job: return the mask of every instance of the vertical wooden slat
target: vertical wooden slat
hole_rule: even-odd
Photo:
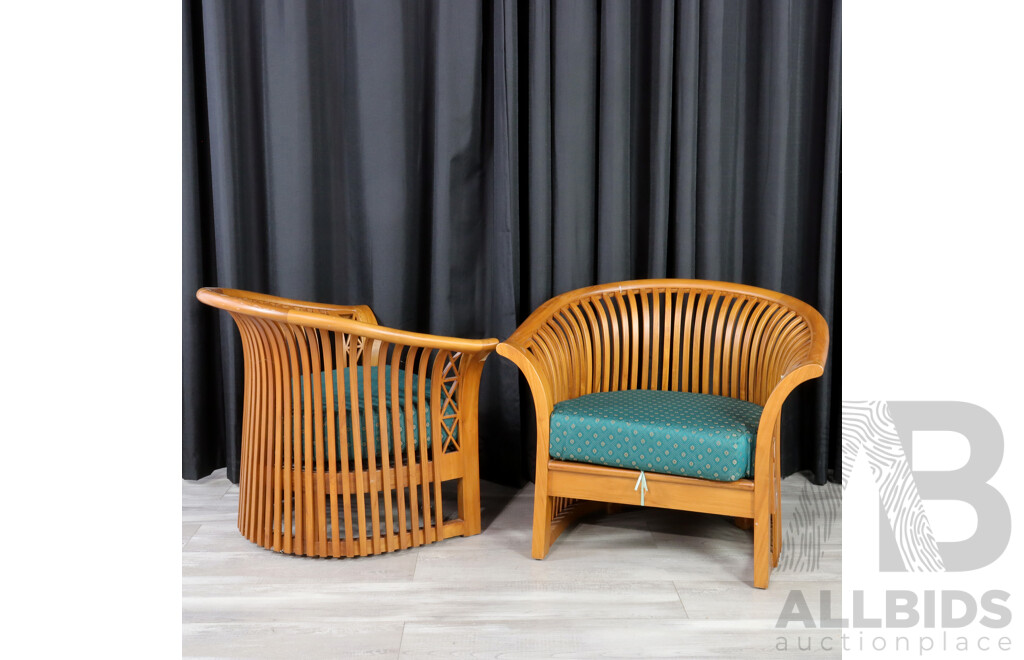
[[[758,404],[756,395],[757,363],[759,336],[764,326],[771,317],[774,309],[772,304],[765,302],[758,311],[756,323],[752,323],[749,329],[749,341],[745,342],[744,351],[744,373],[742,384],[745,389],[744,399]]]
[[[670,379],[675,363],[672,322],[674,317],[674,308],[676,300],[675,292],[671,289],[665,289],[664,294],[664,307],[662,329],[662,333],[664,345],[662,349],[661,380],[658,390],[667,391],[674,389],[670,385]]]
[[[377,344],[376,340],[364,340],[362,355],[362,367],[363,385],[362,390],[363,412],[362,416],[365,424],[366,456],[366,461],[368,480],[368,497],[371,517],[372,531],[371,536],[374,555],[383,552],[382,533],[379,514],[379,498],[380,484],[377,477],[377,467],[376,434],[373,405],[372,368],[372,346]]]
[[[644,379],[645,387],[654,390],[659,389],[659,372],[663,367],[661,337],[663,322],[661,308],[661,302],[662,290],[654,289],[652,293],[652,305],[650,318],[651,326],[651,362],[652,366],[649,381],[646,375]]]
[[[283,383],[288,366],[282,363],[281,356],[287,349],[277,334],[279,330],[276,324],[250,318],[249,322],[259,347],[253,357],[260,365],[254,395],[254,404],[261,409],[259,422],[262,438],[258,441],[259,451],[250,456],[255,471],[260,473],[254,488],[249,490],[249,505],[262,511],[266,517],[261,516],[260,511],[255,511],[253,533],[258,537],[257,543],[271,549],[282,550],[283,546],[281,502],[283,487],[279,466],[283,461],[283,416],[287,403],[287,382]]]
[[[760,405],[764,404],[761,394],[760,366],[762,361],[763,351],[763,338],[765,329],[779,311],[779,306],[775,304],[769,304],[759,319],[756,327],[753,332],[753,340],[750,347],[749,359],[749,382],[748,393],[751,401]]]
[[[573,333],[569,326],[571,322],[562,314],[558,314],[553,317],[552,329],[557,337],[560,350],[558,354],[578,354],[578,349],[575,345]],[[570,397],[576,397],[575,378],[575,373],[562,362],[556,366],[556,373],[560,375],[562,389],[567,392]]]
[[[674,391],[686,391],[680,380],[680,371],[682,367],[682,374],[686,373],[685,357],[686,353],[685,349],[687,341],[683,333],[682,325],[682,319],[684,308],[684,294],[687,300],[692,300],[692,294],[686,293],[684,289],[676,292],[673,319],[672,339],[673,348],[671,383],[670,389]]]
[[[571,321],[563,314],[559,314],[554,317],[553,331],[558,343],[559,351],[556,355],[578,354],[571,328]],[[577,392],[574,387],[576,376],[575,371],[565,360],[558,361],[557,372],[561,377],[563,390],[569,393],[570,398]]]
[[[589,323],[584,310],[578,305],[572,307],[570,311],[574,317],[577,336],[581,351],[582,359],[578,376],[576,392],[578,396],[589,393],[594,371],[594,351],[592,339],[592,334],[589,329]]]
[[[786,310],[782,309],[775,317],[772,322],[766,329],[766,338],[762,343],[760,362],[764,366],[762,376],[760,380],[760,398],[765,402],[775,384],[775,379],[780,375],[777,370],[778,364],[778,352],[776,348],[779,342],[779,336],[787,328],[793,316]]]
[[[338,505],[339,505],[338,489],[337,414],[337,403],[344,401],[335,390],[335,383],[338,373],[331,342],[335,337],[335,333],[323,331],[323,344],[325,395],[327,406],[325,417],[327,424],[326,451],[327,470],[320,476],[327,479],[328,494],[330,505],[330,553],[332,557],[339,557],[342,552],[341,548]]]
[[[315,522],[312,531],[311,543],[313,553],[323,557],[327,555],[327,541],[323,533],[327,530],[326,509],[326,494],[324,478],[326,472],[323,431],[325,427],[324,412],[325,395],[323,381],[327,379],[320,353],[321,337],[317,329],[305,328],[307,340],[310,350],[313,393],[312,397],[313,411],[314,449],[305,462],[305,471],[308,479],[312,479],[315,495],[309,517]]]
[[[346,337],[343,333],[335,333],[335,345],[338,391],[337,395],[339,422],[338,429],[342,492],[342,515],[344,522],[345,555],[350,558],[358,554],[353,531],[353,521],[351,508],[352,494],[350,465],[353,457],[350,453],[349,445],[350,429],[346,401],[351,390],[345,369],[349,363],[349,356],[348,349],[345,345]]]
[[[240,452],[240,463],[244,466],[247,456],[247,450],[249,426],[249,411],[252,405],[252,398],[251,389],[253,380],[250,366],[252,362],[247,345],[247,333],[242,327],[236,314],[230,313],[240,332],[243,357],[243,393],[242,432]],[[240,530],[243,526],[245,505],[244,500],[241,496],[241,483],[243,478],[241,473],[239,479],[240,491],[239,506],[236,520]],[[244,467],[239,472],[244,473]]]
[[[619,329],[621,334],[617,338],[617,343],[620,348],[620,361],[616,390],[625,390],[629,388],[630,333],[630,325],[628,321],[627,305],[621,292],[614,295],[613,299],[617,306],[612,315],[612,321]]]
[[[648,302],[648,293],[646,289],[637,293],[641,301],[639,317],[640,333],[643,339],[639,342],[640,379],[636,385],[636,389],[649,389],[651,385],[650,374],[650,351],[652,347],[652,331],[651,307]]]
[[[776,322],[770,331],[764,347],[765,373],[762,386],[763,398],[767,399],[778,378],[780,378],[785,361],[789,359],[789,351],[783,348],[788,345],[788,336],[792,334],[799,328],[798,318],[792,311],[786,311],[779,315]]]
[[[255,467],[252,477],[252,489],[250,499],[252,512],[251,517],[251,531],[254,542],[265,546],[263,527],[265,504],[264,495],[268,469],[265,453],[267,444],[266,438],[268,419],[264,402],[267,361],[265,354],[266,346],[257,320],[250,321],[254,331],[255,343],[255,366],[254,373],[256,382],[254,389],[256,417],[255,432],[253,437],[254,445],[253,459]]]
[[[697,391],[703,393],[711,393],[710,370],[710,364],[713,358],[712,347],[712,333],[713,323],[718,305],[721,299],[721,294],[718,292],[714,292],[711,297],[708,305],[705,310],[704,315],[703,347],[700,352],[702,366],[700,384]]]
[[[618,379],[618,370],[619,352],[618,329],[614,322],[610,298],[606,294],[597,299],[601,303],[597,306],[602,327],[602,341],[604,345],[605,363],[601,391],[607,392],[615,390]]]
[[[768,302],[759,300],[755,304],[747,322],[741,346],[739,384],[739,393],[738,398],[748,401],[754,401],[750,395],[751,389],[749,382],[751,370],[751,360],[752,346],[754,342],[754,334],[769,306]]]
[[[596,316],[592,300],[587,299],[581,303],[581,308],[586,317],[589,329],[588,340],[591,351],[591,360],[592,366],[585,393],[601,392],[600,385],[603,376],[603,370],[606,366],[607,357],[602,344],[600,324]]]
[[[269,398],[272,379],[272,359],[269,353],[270,348],[266,328],[266,323],[257,319],[256,324],[260,330],[261,343],[260,350],[260,370],[258,404],[260,411],[259,461],[258,510],[258,543],[266,547],[272,547],[273,495],[272,485],[273,475],[273,446],[270,441],[270,428],[273,421]]]
[[[733,296],[730,300],[730,307],[724,330],[722,334],[721,363],[721,376],[720,394],[724,396],[732,396],[733,379],[732,375],[734,336],[738,333],[742,318],[745,314],[746,300]]]
[[[423,523],[423,535],[424,543],[431,543],[435,540],[431,520],[431,501],[427,468],[429,459],[428,454],[428,428],[426,422],[426,414],[427,406],[424,401],[420,400],[417,405],[418,419],[420,459],[420,483],[421,507]],[[425,349],[421,354],[416,371],[418,382],[417,391],[422,398],[427,391],[426,382],[430,358],[434,357],[431,351]],[[438,424],[440,420],[432,419],[431,426]],[[432,401],[431,408],[437,403]]]
[[[253,331],[246,316],[230,313],[239,329],[242,341],[244,366],[243,413],[239,484],[239,513],[238,520],[239,528],[246,537],[251,535],[250,514],[252,510],[251,503],[251,495],[253,488],[250,482],[255,472],[253,454],[255,443],[253,436],[256,426],[256,387],[257,373]]]
[[[398,549],[397,540],[393,527],[395,518],[392,503],[392,479],[390,470],[389,425],[387,421],[388,404],[387,387],[390,383],[387,365],[388,361],[389,347],[387,343],[379,343],[376,362],[378,389],[378,415],[381,453],[380,458],[384,504],[384,522],[380,534],[385,535],[386,551]],[[398,370],[395,366],[390,370]],[[397,473],[397,462],[395,468]]]
[[[442,350],[437,352],[434,359],[431,381],[430,405],[432,416],[432,421],[430,431],[432,439],[431,453],[433,465],[434,506],[435,540],[443,540],[443,509],[441,487],[442,482],[440,472],[444,441],[443,434],[443,417],[445,398],[442,393],[442,388],[444,377],[444,372],[451,355],[449,351]]]
[[[704,314],[703,309],[707,304],[708,294],[698,291],[696,296],[689,302],[685,319],[685,349],[688,358],[683,362],[689,365],[688,369],[684,368],[684,380],[688,379],[687,385],[682,391],[700,393],[700,329]]]
[[[281,328],[277,324],[265,323],[264,334],[268,348],[267,370],[271,377],[267,383],[268,407],[273,400],[273,419],[271,431],[273,435],[272,449],[268,448],[273,455],[270,464],[272,469],[273,537],[272,546],[275,551],[283,550],[283,502],[285,495],[282,473],[285,467],[284,409],[286,404],[286,393],[290,385],[287,372],[287,362],[284,358],[287,348],[282,336]]]
[[[594,392],[606,392],[614,389],[615,376],[613,376],[617,356],[614,351],[615,343],[612,338],[614,332],[611,321],[611,316],[608,312],[608,299],[604,296],[592,297],[592,306],[599,328],[598,340],[601,346],[602,361],[599,385],[595,388]]]
[[[281,421],[282,435],[280,464],[274,467],[281,475],[281,485],[274,497],[281,503],[275,506],[281,509],[281,530],[283,551],[289,553],[295,552],[293,525],[295,513],[293,505],[295,485],[293,463],[298,463],[300,454],[297,445],[301,435],[298,425],[300,406],[298,356],[288,328],[276,323],[267,325],[268,334],[272,334],[278,346],[281,359],[280,376],[283,412]]]
[[[357,352],[358,348],[357,337],[349,335],[348,359],[350,406],[350,426],[352,433],[352,445],[357,514],[358,542],[358,555],[365,556],[371,551],[371,547],[368,543],[368,534],[366,518],[366,490],[364,486],[364,465],[362,453],[362,431],[360,422],[361,412],[359,397],[360,385],[358,381],[359,361]]]
[[[588,335],[585,326],[585,320],[577,305],[569,309],[568,319],[574,336],[573,338],[580,355],[585,357],[572,371],[575,375],[573,386],[573,390],[577,396],[584,394],[586,389],[585,383],[589,380],[592,368],[590,361],[592,353],[589,346]]]
[[[628,383],[628,389],[637,389],[638,385],[638,380],[640,356],[641,332],[636,298],[639,294],[634,291],[626,295],[629,303],[629,309],[628,322],[630,326],[630,377]]]
[[[722,296],[713,341],[713,346],[709,358],[711,365],[711,374],[710,393],[721,396],[723,363],[724,359],[724,348],[727,344],[724,339],[726,318],[732,311],[731,306],[732,296]]]
[[[559,385],[564,385],[562,373],[564,373],[559,363],[554,360],[558,354],[556,334],[549,325],[538,329],[536,338],[536,342],[538,350],[538,355],[546,368],[550,378]]]
[[[551,360],[551,352],[549,349],[549,339],[550,329],[546,326],[538,329],[537,335],[533,338],[534,350],[533,352],[541,363],[540,368],[543,370],[550,380],[557,382],[557,378],[555,375],[557,367]]]
[[[406,357],[406,367],[404,375],[405,385],[406,452],[409,477],[410,525],[413,546],[418,547],[424,543],[424,536],[420,526],[419,495],[417,491],[418,473],[418,465],[416,454],[417,438],[424,439],[424,434],[415,435],[418,427],[418,412],[422,405],[413,406],[413,391],[412,387],[418,374],[417,365],[417,358],[424,359],[420,355],[421,349],[411,346]]]
[[[742,359],[742,344],[748,325],[751,312],[756,306],[752,300],[744,300],[741,313],[736,321],[730,354],[730,374],[728,396],[741,399],[740,390],[741,379],[740,370]]]
[[[250,470],[247,482],[247,519],[249,538],[256,540],[259,536],[259,516],[258,512],[260,491],[259,482],[262,465],[259,461],[259,454],[262,448],[260,434],[262,433],[263,413],[260,407],[262,367],[259,362],[259,357],[261,353],[260,340],[255,323],[247,317],[246,324],[249,332],[253,362],[252,371],[254,381],[253,385],[252,426],[250,436],[249,466]]]
[[[399,546],[404,549],[411,546],[411,539],[407,528],[408,522],[406,512],[405,488],[409,485],[408,474],[408,464],[403,465],[403,456],[401,447],[402,429],[401,417],[403,412],[400,400],[399,366],[402,362],[403,347],[395,344],[390,362],[390,372],[391,394],[390,409],[392,424],[392,435],[395,472],[395,486],[397,505]],[[406,435],[406,444],[411,444],[411,435]]]
[[[311,461],[313,456],[313,407],[311,382],[314,376],[311,369],[310,350],[305,334],[300,327],[292,326],[294,339],[297,346],[301,370],[302,439],[301,452],[296,454],[296,458],[301,457],[301,462],[296,460],[295,472],[296,482],[301,484],[301,495],[296,497],[296,510],[300,513],[296,517],[296,542],[301,550],[296,550],[308,556],[312,555],[314,542],[313,495],[312,470],[302,470],[303,466],[307,460]]]

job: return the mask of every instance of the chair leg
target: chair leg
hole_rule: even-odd
[[[753,519],[749,518],[741,517],[734,517],[733,520],[734,524],[739,528],[743,530],[749,530],[753,528]]]
[[[782,545],[781,514],[781,468],[779,423],[777,423],[773,441],[773,473],[774,477],[772,486],[772,512],[771,516],[772,530],[772,567],[778,566]]]
[[[764,589],[768,587],[771,571],[772,561],[770,544],[771,540],[770,513],[766,512],[764,515],[756,516],[754,520],[754,578],[753,583],[755,587]]]
[[[772,549],[771,545],[772,535],[771,521],[774,498],[773,481],[770,474],[767,479],[759,483],[755,482],[754,501],[754,576],[753,583],[755,587],[764,589],[768,587],[772,565]]]
[[[532,557],[536,559],[543,559],[547,554],[551,544],[551,528],[553,507],[552,498],[539,490],[535,492],[532,540]]]
[[[477,535],[482,531],[479,480],[468,476],[458,480],[458,502],[459,516],[464,522],[463,536]]]
[[[782,547],[781,512],[781,497],[777,483],[773,497],[773,510],[771,516],[772,540],[771,544],[772,552],[772,567],[778,567]]]

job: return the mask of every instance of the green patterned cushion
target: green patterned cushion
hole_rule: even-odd
[[[419,451],[419,406],[423,404],[427,435],[427,447],[431,447],[431,416],[429,403],[431,379],[425,378],[425,394],[422,398],[418,396],[418,378],[411,375],[413,442],[414,451]],[[340,412],[338,406],[339,394],[344,403],[346,414],[348,453],[350,460],[354,455],[352,420],[352,400],[350,390],[350,368],[344,368],[339,391],[339,382],[337,370],[332,371],[333,389],[336,415]],[[371,393],[370,413],[373,414],[374,432],[374,455],[381,456],[378,367],[370,367]],[[366,412],[362,366],[357,366],[356,371],[357,384],[356,389],[359,414],[360,445],[363,458],[367,456],[368,440],[365,433],[366,423],[364,416]],[[404,454],[407,447],[406,432],[405,379],[407,374],[399,368],[397,397],[399,406],[400,446]],[[386,405],[390,406],[392,402],[392,382],[389,364],[384,369],[384,392]],[[392,436],[392,419],[389,409],[385,415],[387,430],[389,455],[394,454],[394,440]],[[325,376],[321,374],[321,392],[323,408],[326,413],[327,396]],[[326,420],[323,421],[323,436],[326,444],[328,436]],[[445,417],[455,413],[450,403],[446,408]],[[336,456],[341,456],[340,441],[336,447]],[[339,429],[337,417],[334,428]],[[325,445],[325,460],[328,455]],[[454,435],[458,436],[456,427]]]
[[[555,459],[723,481],[732,481],[752,476],[754,448],[762,407],[742,400],[713,395],[651,390],[626,390],[617,392],[595,393],[555,404],[550,420],[550,456]]]

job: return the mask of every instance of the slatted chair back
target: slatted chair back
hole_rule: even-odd
[[[809,361],[824,362],[824,355],[810,356],[814,343],[814,323],[821,315],[800,301],[762,290],[727,283],[700,281],[649,281],[586,289],[553,299],[540,308],[522,325],[531,330],[515,333],[526,339],[516,347],[534,357],[536,366],[553,386],[552,403],[592,393],[635,389],[692,392],[726,396],[764,405],[775,384],[792,366]],[[514,337],[504,343],[514,344]]]
[[[196,295],[201,302],[228,311],[240,331],[245,369],[238,526],[244,536],[263,547],[285,553],[327,557],[364,556],[422,545],[453,536],[480,532],[477,424],[479,383],[483,362],[498,340],[470,340],[408,332],[381,327],[369,307],[310,303],[239,290],[203,288]],[[442,481],[459,480],[457,515],[446,521],[442,498]]]
[[[705,394],[742,400],[761,406],[752,461],[753,476],[728,483],[668,474],[652,474],[649,501],[656,506],[730,515],[755,528],[755,586],[765,587],[781,547],[779,416],[783,402],[796,385],[823,374],[828,347],[828,327],[816,309],[793,297],[765,289],[727,282],[661,279],[610,283],[568,292],[541,304],[496,351],[519,366],[533,393],[538,443],[532,556],[543,559],[555,539],[574,519],[590,510],[595,501],[624,504],[645,500],[635,494],[636,470],[559,460],[549,457],[550,418],[556,404],[590,394],[628,390],[657,390]]]

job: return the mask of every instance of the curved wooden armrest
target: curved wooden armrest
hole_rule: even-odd
[[[758,442],[755,448],[754,467],[755,482],[767,483],[767,475],[770,470],[772,449],[771,444],[779,439],[773,437],[781,415],[781,410],[785,401],[795,388],[804,382],[820,377],[824,372],[823,364],[808,358],[788,368],[769,395],[763,410],[757,433]],[[825,340],[827,345],[827,335]]]
[[[265,312],[275,309],[283,311],[290,310],[326,314],[342,318],[348,318],[370,324],[377,325],[377,319],[368,305],[342,305],[294,300],[272,295],[236,289],[208,287],[198,289],[196,296],[202,302],[221,309],[243,313]]]
[[[496,348],[497,353],[513,362],[522,372],[527,381],[534,398],[535,409],[538,420],[546,419],[550,415],[554,405],[558,402],[555,397],[555,387],[546,370],[542,369],[533,356],[519,345],[510,341],[506,341],[498,344]]]
[[[197,297],[201,302],[231,312],[245,314],[300,326],[340,332],[402,345],[469,353],[487,353],[494,350],[498,344],[497,338],[475,340],[405,331],[378,325],[376,317],[367,305],[348,306],[312,303],[234,289],[202,288],[197,293]]]

